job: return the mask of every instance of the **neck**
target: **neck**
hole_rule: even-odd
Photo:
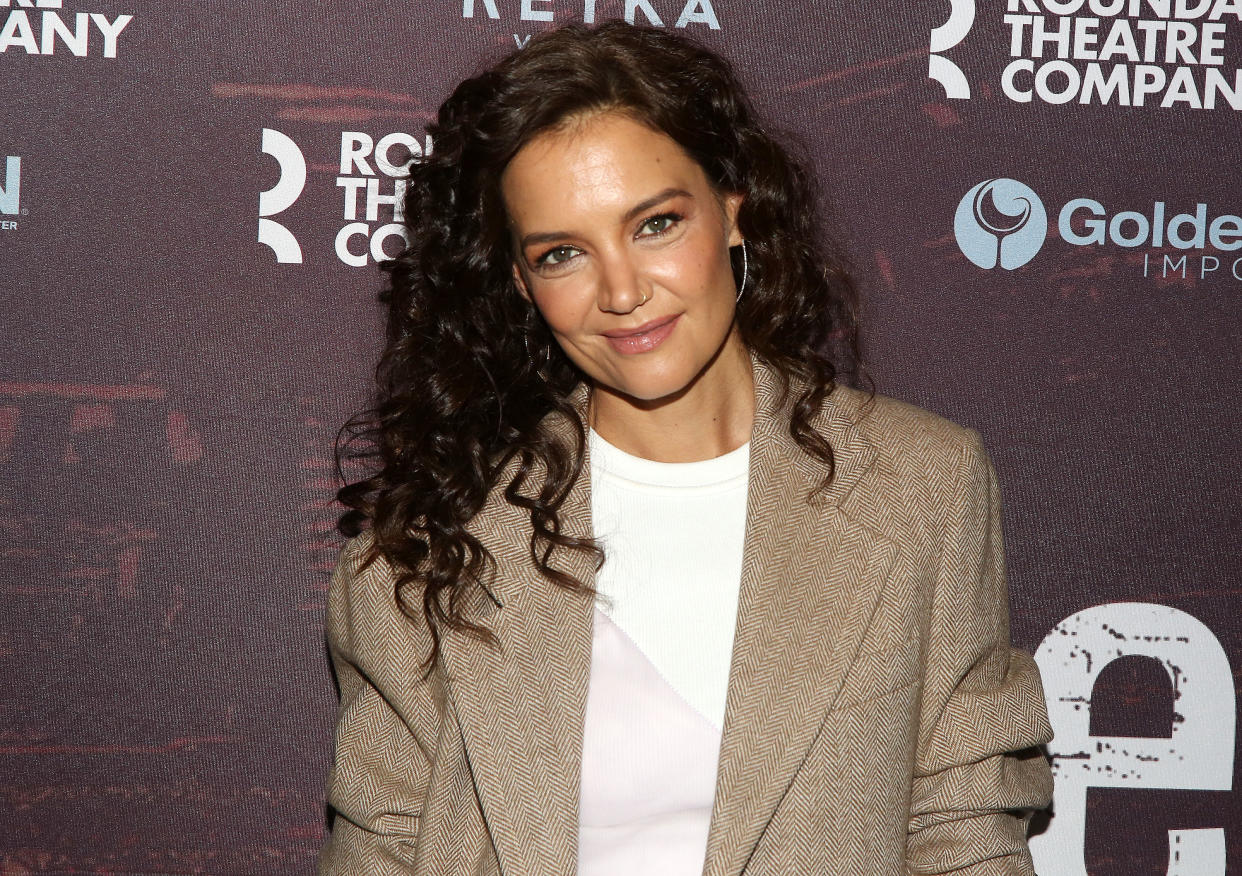
[[[659,462],[691,462],[714,458],[736,449],[750,440],[755,408],[755,398],[750,356],[735,329],[717,354],[686,388],[669,397],[650,401],[637,399],[597,386],[592,390],[588,418],[591,427],[611,444],[633,455]]]

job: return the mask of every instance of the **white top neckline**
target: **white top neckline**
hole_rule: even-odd
[[[652,460],[631,454],[610,443],[592,428],[589,432],[590,450],[593,465],[609,475],[636,484],[660,488],[703,487],[730,484],[748,476],[750,441],[720,456],[699,461],[670,463]]]

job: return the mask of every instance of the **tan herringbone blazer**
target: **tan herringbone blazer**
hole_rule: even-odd
[[[805,498],[823,469],[790,438],[775,373],[755,360],[756,416],[752,439],[745,550],[718,774],[703,874],[836,874],[854,876],[1031,874],[1024,818],[1051,800],[1051,774],[1045,759],[1028,749],[1052,738],[1037,670],[1031,657],[1010,648],[997,482],[977,433],[906,404],[878,396],[864,418],[861,392],[836,388],[816,423],[837,454],[838,474],[826,496],[810,505]],[[347,543],[330,586],[326,633],[342,695],[327,797],[337,816],[319,859],[319,876],[410,874],[572,876],[576,868],[582,730],[591,655],[592,603],[541,578],[529,557],[529,518],[497,492],[471,525],[498,561],[498,575],[468,605],[469,616],[488,625],[503,644],[499,653],[463,635],[446,635],[443,667],[422,683],[417,663],[429,652],[429,634],[394,606],[390,566],[382,560],[358,571],[368,533]],[[591,535],[589,478],[584,474],[563,507],[562,520],[573,534]],[[560,566],[586,582],[595,581],[588,557],[561,555]]]

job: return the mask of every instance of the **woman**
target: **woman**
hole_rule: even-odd
[[[849,279],[817,245],[812,179],[762,128],[725,62],[673,33],[612,22],[552,30],[453,92],[430,129],[436,151],[412,166],[406,213],[412,245],[390,268],[388,343],[379,368],[379,401],[356,428],[375,474],[340,491],[349,541],[331,584],[326,630],[342,697],[328,794],[335,825],[320,857],[320,874],[1031,873],[1024,829],[1030,813],[1050,801],[1050,770],[1034,747],[1051,738],[1034,661],[1010,648],[996,478],[977,434],[922,410],[837,383],[838,366],[857,345]]]

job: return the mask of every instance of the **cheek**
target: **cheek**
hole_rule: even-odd
[[[535,289],[533,295],[536,307],[553,332],[559,334],[570,334],[582,326],[593,306],[593,295],[580,284],[574,284],[571,280],[562,283]]]
[[[684,244],[652,259],[650,271],[652,277],[679,295],[704,299],[723,298],[731,281],[731,271],[726,252],[722,253],[717,240],[703,234],[684,240]]]

